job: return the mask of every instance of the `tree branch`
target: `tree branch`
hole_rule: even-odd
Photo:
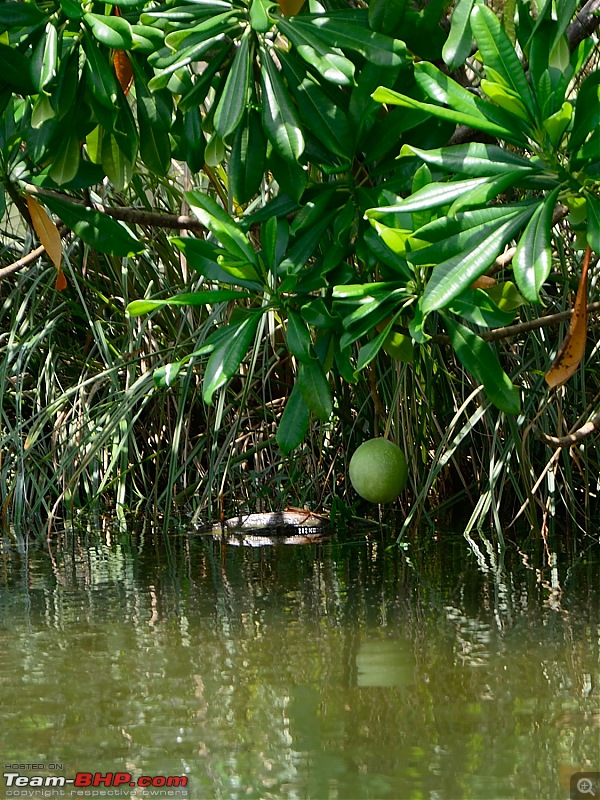
[[[600,17],[595,12],[600,12],[600,0],[588,0],[582,9],[577,13],[575,18],[567,30],[567,38],[571,52],[586,38],[590,36],[600,25]]]
[[[547,444],[558,449],[574,446],[584,439],[591,435],[596,429],[600,428],[600,414],[596,414],[582,426],[571,433],[561,437],[555,437],[547,434],[536,428],[535,432],[538,437]]]

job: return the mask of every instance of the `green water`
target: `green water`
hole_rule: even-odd
[[[499,800],[558,800],[569,797],[569,777],[579,770],[600,770],[599,610],[598,551],[591,536],[584,537],[576,550],[533,542],[509,543],[505,554],[490,540],[426,534],[401,551],[376,534],[347,533],[322,544],[249,548],[226,545],[200,536],[172,535],[166,547],[159,535],[147,530],[119,538],[109,531],[93,536],[72,536],[51,548],[19,548],[8,538],[0,548],[0,780],[0,797],[93,797],[290,800]],[[6,787],[5,771],[24,776],[119,772],[149,776],[186,776],[186,789],[111,788],[34,790]],[[39,768],[7,769],[20,764]]]

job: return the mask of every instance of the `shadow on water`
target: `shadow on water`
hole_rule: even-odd
[[[133,776],[187,776],[185,790],[99,789],[87,797],[158,797],[338,800],[476,800],[569,798],[569,776],[579,770],[599,770],[600,726],[598,670],[598,549],[590,536],[580,553],[511,542],[503,555],[485,536],[471,542],[450,533],[424,534],[400,549],[379,533],[340,533],[328,541],[300,546],[234,547],[204,536],[175,532],[167,542],[144,527],[124,539],[110,531],[67,536],[53,550],[17,548],[6,540],[0,551],[0,756],[4,764],[44,764],[44,774],[127,771]]]

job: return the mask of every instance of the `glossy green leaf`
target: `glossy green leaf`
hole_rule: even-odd
[[[312,352],[312,348],[310,334],[307,325],[298,313],[290,310],[288,313],[287,324],[287,344],[290,352],[298,361],[305,362],[310,361],[314,356]]]
[[[258,193],[265,169],[267,141],[262,126],[259,112],[253,108],[249,108],[245,113],[241,124],[238,128],[234,137],[229,162],[229,186],[235,201],[239,204],[247,203]]]
[[[569,152],[576,152],[582,145],[589,135],[600,127],[600,69],[597,69],[586,77],[582,83],[577,96],[572,130],[568,146]]]
[[[304,399],[297,381],[286,402],[284,410],[277,429],[276,441],[284,456],[291,452],[302,443],[308,430],[310,415],[310,411]]]
[[[428,62],[418,62],[414,67],[415,80],[421,89],[433,100],[441,105],[446,105],[455,110],[473,116],[482,120],[487,120],[505,131],[501,138],[523,145],[527,145],[527,139],[524,134],[529,131],[529,125],[507,112],[470,91],[447,75],[434,65]]]
[[[523,102],[517,94],[503,85],[492,80],[482,79],[480,82],[480,87],[485,96],[498,106],[514,116],[528,122],[529,114]],[[492,71],[489,67],[488,73]]]
[[[319,14],[298,16],[293,19],[294,26],[312,34],[319,39],[326,45],[345,49],[349,49],[359,53],[373,63],[383,66],[398,66],[407,62],[407,52],[405,44],[401,41],[378,33],[360,25],[349,23],[339,16]]]
[[[104,45],[113,49],[131,49],[133,42],[132,33],[130,24],[127,20],[120,16],[111,16],[92,13],[86,13],[83,18],[96,39]]]
[[[498,175],[517,170],[528,172],[541,168],[530,161],[531,160],[495,145],[473,142],[466,144],[462,144],[429,150],[423,150],[411,145],[404,145],[401,150],[401,155],[415,154],[428,164],[450,172],[459,173],[476,177],[488,177]]]
[[[553,148],[558,148],[562,138],[566,131],[571,121],[573,113],[573,109],[572,104],[566,101],[558,111],[543,121],[543,126],[547,133],[550,143]]]
[[[250,11],[249,15],[251,27],[254,31],[261,33],[267,33],[273,26],[274,22],[269,13],[273,8],[277,8],[277,3],[270,0],[251,0]]]
[[[501,309],[489,295],[486,291],[478,288],[464,290],[459,297],[455,298],[449,308],[451,312],[470,322],[482,327],[492,328],[509,325],[515,317],[515,312]]]
[[[484,5],[476,4],[471,12],[471,26],[485,65],[493,68],[505,83],[508,88],[513,89],[522,101],[525,107],[533,113],[536,106],[523,67],[511,42],[493,11]]]
[[[105,214],[92,209],[51,196],[43,195],[43,203],[54,213],[89,246],[99,251],[121,257],[137,254],[145,250],[144,246],[124,225]]]
[[[507,242],[511,240],[528,221],[535,208],[528,206],[515,214],[473,248],[453,256],[435,267],[423,294],[422,310],[425,315],[432,311],[446,306],[466,288],[486,271],[501,252]]]
[[[314,136],[320,140],[330,151],[338,155],[349,157],[352,152],[352,136],[346,115],[340,107],[333,103],[312,77],[307,73],[302,63],[289,54],[282,52],[279,55],[290,89],[296,100],[301,119]]]
[[[378,102],[405,107],[411,109],[417,109],[444,120],[457,124],[463,124],[476,130],[482,131],[497,138],[501,138],[522,143],[522,138],[504,127],[491,122],[487,117],[475,110],[469,113],[428,103],[422,102],[401,94],[385,87],[379,87],[373,94],[373,98]]]
[[[358,355],[355,372],[355,378],[370,363],[374,360],[380,350],[382,349],[390,334],[394,323],[398,315],[396,314],[383,326],[382,330],[367,343],[360,348]]]
[[[141,158],[144,163],[149,170],[157,175],[164,176],[167,174],[171,165],[171,149],[170,138],[168,132],[158,129],[150,124],[147,117],[141,112],[138,105],[139,143],[139,150]]]
[[[472,208],[486,205],[500,194],[504,193],[508,189],[522,182],[524,173],[521,169],[514,171],[508,171],[491,178],[481,185],[467,192],[455,200],[448,210],[448,216],[452,217],[464,209]]]
[[[248,102],[250,87],[251,54],[250,45],[250,37],[248,33],[242,37],[236,52],[222,93],[217,105],[214,118],[214,128],[224,142],[228,142],[228,138],[237,128],[241,121]]]
[[[37,89],[41,91],[56,77],[57,73],[59,48],[60,44],[58,30],[51,21],[46,25],[45,34],[41,38],[33,53],[31,63],[31,77]]]
[[[237,371],[255,336],[262,312],[252,312],[239,321],[229,324],[223,331],[223,336],[213,351],[206,366],[203,381],[203,399],[208,405],[212,405],[214,393],[229,381]]]
[[[155,309],[166,306],[197,306],[212,305],[217,303],[250,297],[249,293],[232,290],[218,289],[220,290],[203,290],[194,292],[184,293],[163,299],[152,299],[136,300],[129,303],[126,309],[127,313],[131,316],[140,316],[146,314]]]
[[[181,51],[176,51],[174,60],[169,59],[170,63],[159,71],[149,82],[148,88],[152,91],[163,89],[168,86],[174,73],[191,63],[195,61],[200,61],[205,54],[210,53],[224,41],[225,37],[225,33],[219,33],[213,37],[186,48]],[[186,108],[191,107],[188,101]]]
[[[380,219],[390,214],[418,211],[425,209],[435,208],[447,205],[466,194],[490,182],[488,178],[482,177],[480,178],[449,182],[435,182],[430,184],[409,197],[400,200],[395,204],[368,209],[365,213],[365,217],[370,220]]]
[[[407,0],[370,0],[368,11],[368,19],[370,28],[374,31],[388,35],[392,35],[396,33],[403,20],[408,3]]]
[[[194,237],[188,236],[186,237],[172,237],[170,240],[185,256],[189,265],[200,274],[204,275],[208,280],[241,286],[256,291],[261,289],[261,285],[258,281],[258,276],[254,267],[246,262],[233,262],[226,259],[227,253],[206,240]]]
[[[203,168],[205,161],[205,156],[206,142],[202,128],[202,116],[199,107],[191,108],[184,112],[183,117],[183,123],[179,146],[179,157],[186,162],[193,173],[199,172]]]
[[[452,72],[461,65],[470,54],[472,46],[472,35],[470,23],[470,15],[475,0],[457,0],[452,12],[450,32],[442,50],[442,58]]]
[[[553,212],[558,198],[559,187],[542,202],[536,208],[519,241],[512,262],[513,270],[518,288],[525,298],[531,302],[540,302],[539,293],[551,270],[551,232]]]
[[[407,242],[412,251],[406,256],[411,263],[419,265],[437,265],[452,257],[473,249],[509,220],[514,218],[527,207],[520,204],[506,204],[482,208],[458,213],[452,217],[440,217],[414,232]]]
[[[312,28],[298,23],[299,17],[294,17],[288,20],[282,17],[278,21],[278,28],[294,45],[298,53],[306,62],[312,66],[327,80],[335,84],[352,86],[354,82],[355,65],[343,55],[342,51],[327,45],[313,33]]]
[[[86,72],[87,84],[94,99],[111,112],[112,116],[116,119],[116,105],[119,92],[119,88],[113,67],[108,62],[105,53],[101,51],[90,36],[86,35],[84,39],[84,49],[86,57]]]
[[[266,48],[261,48],[261,62],[262,115],[264,129],[275,150],[284,160],[297,162],[304,149],[305,144],[300,121],[279,72]]]
[[[4,0],[0,5],[0,31],[12,28],[22,28],[33,27],[42,23],[48,17],[35,4],[12,0]]]
[[[317,419],[327,421],[332,414],[333,406],[331,391],[327,378],[319,361],[315,358],[311,358],[308,362],[299,362],[298,367],[297,383],[301,394],[307,406]]]
[[[169,32],[165,38],[165,44],[174,51],[180,51],[191,46],[195,46],[212,39],[218,34],[222,34],[228,31],[231,27],[233,14],[233,10],[230,8],[223,13],[215,14],[210,14],[204,18],[196,25],[185,25]]]
[[[186,200],[196,216],[218,240],[225,249],[240,261],[255,265],[257,264],[256,252],[243,232],[238,229],[227,212],[210,197],[198,191],[185,192]]]
[[[80,0],[59,0],[60,8],[68,19],[81,19],[85,12]]]
[[[455,321],[449,316],[445,314],[444,319],[451,340],[452,346],[458,358],[465,368],[478,382],[482,384],[486,395],[493,404],[502,411],[508,414],[519,414],[521,409],[519,392],[503,370],[492,346],[468,328]]]
[[[49,174],[53,181],[59,186],[69,183],[76,176],[80,162],[80,144],[78,138],[73,132],[69,132],[62,140],[53,161]]]

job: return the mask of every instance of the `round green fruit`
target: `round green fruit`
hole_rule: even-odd
[[[408,470],[405,456],[398,446],[385,438],[376,438],[367,441],[358,447],[351,459],[349,467],[349,476],[352,484],[357,493],[370,502],[379,504],[391,502],[396,499],[406,486],[408,475]]]

